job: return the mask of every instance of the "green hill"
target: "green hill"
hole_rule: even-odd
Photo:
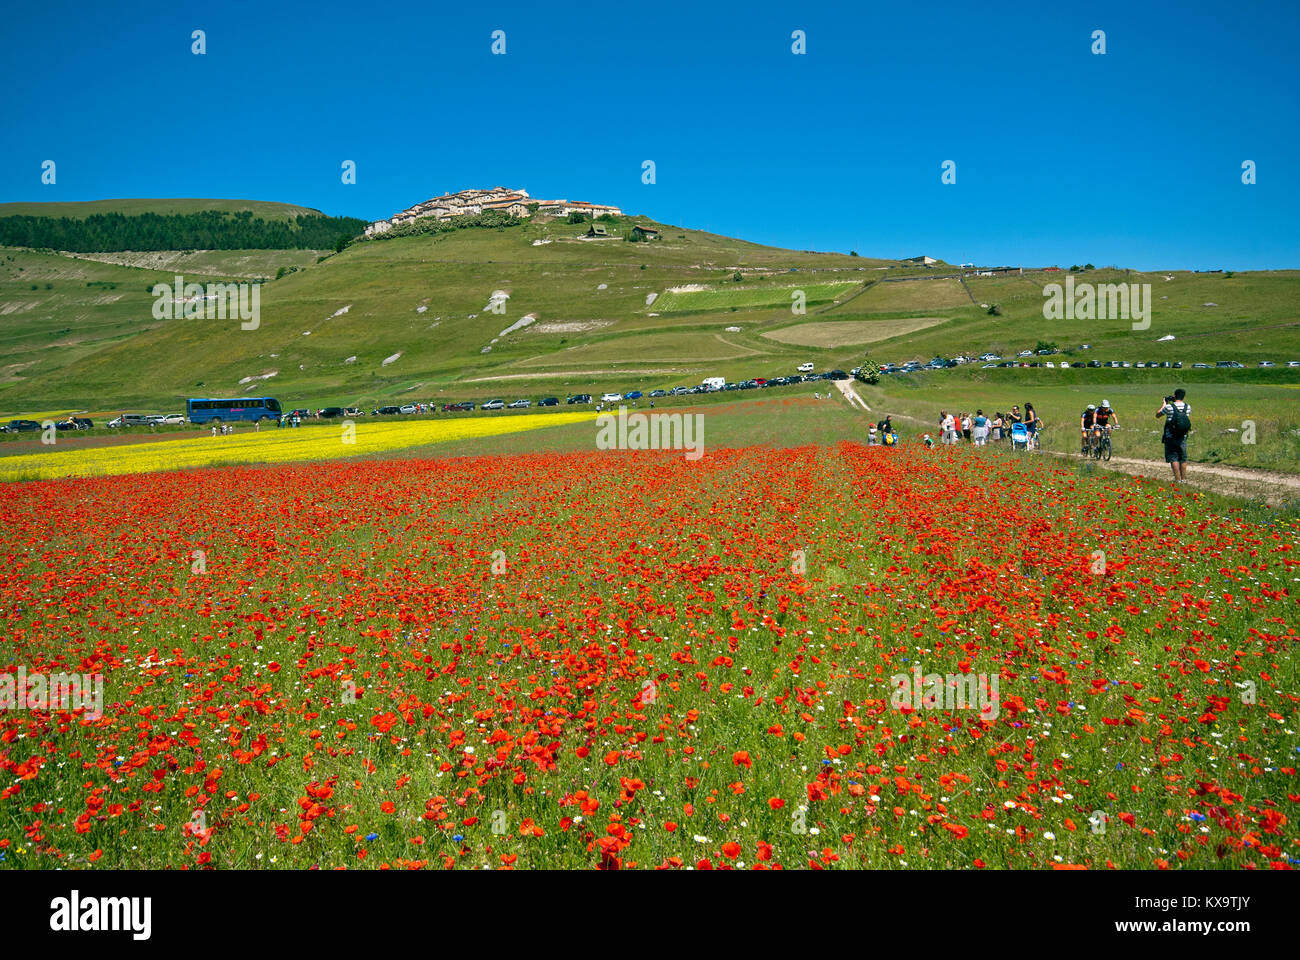
[[[1079,281],[1151,283],[1154,311],[1150,328],[1136,331],[1128,321],[1063,321],[1043,318],[1043,285],[1063,280],[1062,272],[948,279],[952,267],[924,268],[842,254],[784,250],[636,218],[608,222],[609,238],[587,237],[589,225],[538,219],[507,227],[457,229],[437,234],[355,242],[339,254],[304,257],[264,270],[223,257],[205,263],[175,259],[104,263],[24,250],[0,249],[0,410],[171,406],[188,396],[271,392],[291,405],[370,404],[405,399],[441,401],[669,387],[719,375],[731,379],[789,373],[806,359],[823,369],[855,366],[868,354],[879,361],[1034,348],[1041,339],[1067,350],[1091,343],[1090,358],[1140,360],[1291,360],[1300,319],[1300,273],[1151,274],[1090,270]],[[192,282],[215,276],[274,276],[283,266],[285,275],[261,286],[260,322],[256,330],[242,330],[238,320],[154,319],[152,284],[169,281],[179,267]],[[634,223],[659,230],[660,239],[634,244],[623,239]],[[1285,366],[1270,375],[1280,381],[1297,379]]]

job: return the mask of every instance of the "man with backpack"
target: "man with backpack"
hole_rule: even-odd
[[[1185,400],[1186,391],[1182,388],[1177,388],[1171,396],[1166,396],[1155,417],[1165,419],[1163,441],[1166,461],[1169,463],[1176,483],[1186,482],[1187,437],[1191,429],[1190,406]]]

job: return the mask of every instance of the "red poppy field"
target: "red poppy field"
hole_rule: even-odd
[[[918,448],[844,446],[711,451],[698,463],[662,453],[591,453],[307,464],[11,484],[6,489],[0,598],[8,673],[102,676],[102,713],[29,705],[0,713],[0,868],[815,868],[1289,868],[1298,862],[1295,598],[1300,522],[1121,475],[1084,476],[1065,466]],[[996,684],[996,709],[896,699],[897,678],[918,671]]]

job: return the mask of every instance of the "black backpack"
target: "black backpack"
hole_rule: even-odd
[[[1166,416],[1167,431],[1174,439],[1180,439],[1190,433],[1191,423],[1187,405],[1174,403],[1170,405],[1171,412]]]

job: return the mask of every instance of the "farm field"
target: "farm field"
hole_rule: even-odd
[[[659,313],[716,311],[742,307],[790,307],[795,291],[802,291],[808,305],[827,303],[845,295],[860,287],[861,283],[815,283],[801,284],[784,280],[782,285],[770,284],[739,284],[695,290],[667,290],[652,303],[652,309]]]
[[[117,442],[105,445],[78,444],[75,438],[38,453],[18,453],[0,458],[0,481],[144,473],[238,463],[275,463],[373,455],[418,446],[591,421],[596,414],[584,411],[548,413],[497,418],[418,419],[405,422],[340,421],[334,424],[287,428],[268,427],[257,431],[245,423],[234,435],[201,435],[175,438]]]
[[[1045,459],[817,443],[792,447],[712,447],[698,463],[668,453],[574,452],[236,467],[8,484],[1,577],[10,655],[29,672],[102,676],[100,710],[11,710],[0,715],[4,868],[814,868],[1289,868],[1300,860],[1295,812],[1297,520],[1123,476],[1084,477]],[[928,675],[955,678],[971,699],[935,693]]]
[[[800,346],[826,348],[878,342],[947,322],[946,318],[925,317],[884,320],[860,321],[847,320],[805,323],[762,333],[764,337],[784,343]]]

